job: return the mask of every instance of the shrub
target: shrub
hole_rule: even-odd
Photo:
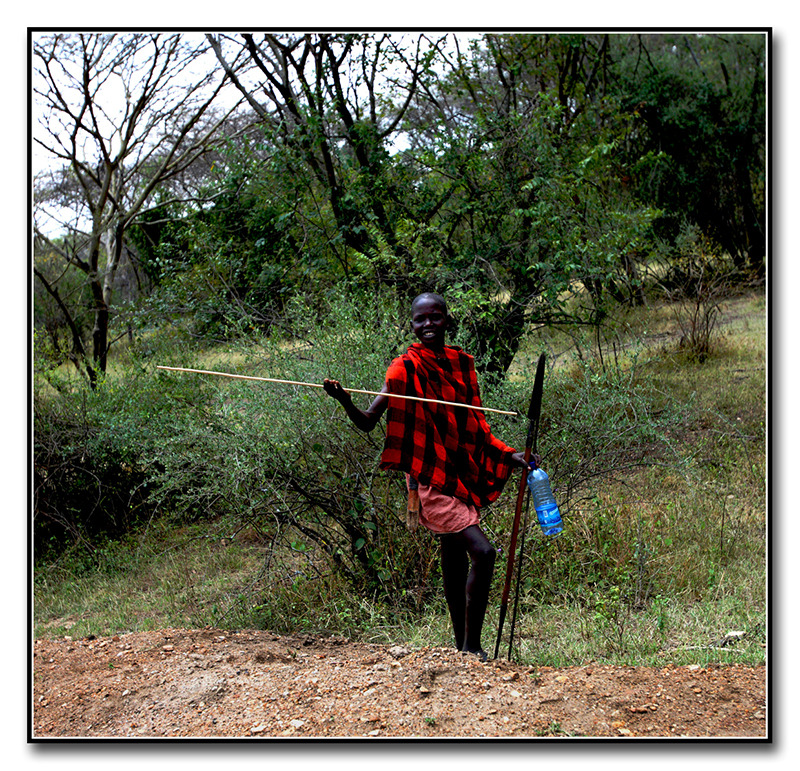
[[[80,383],[62,381],[55,390],[38,381],[33,394],[33,531],[35,559],[47,559],[73,547],[92,555],[100,539],[119,537],[152,512],[153,448],[178,429],[175,422],[175,405],[189,403],[202,410],[202,394],[191,381],[169,383],[153,377],[132,351],[127,362],[118,364],[91,389]],[[50,382],[57,375],[49,373]]]
[[[369,436],[355,429],[337,404],[319,388],[182,375],[199,383],[208,397],[208,409],[202,421],[190,405],[183,406],[179,430],[153,447],[151,465],[162,469],[155,479],[158,498],[169,497],[176,512],[184,517],[229,518],[232,532],[254,534],[267,555],[259,583],[265,604],[276,586],[337,574],[361,594],[391,597],[396,601],[417,604],[428,594],[432,567],[430,547],[407,535],[404,528],[405,490],[401,476],[377,470],[382,441],[379,430]],[[281,334],[241,341],[235,349],[238,373],[320,384],[325,377],[335,377],[349,387],[379,391],[388,362],[402,349],[405,335],[400,309],[385,297],[332,298],[323,324],[299,303],[290,307],[281,326]],[[353,399],[366,405],[374,397],[356,394]]]
[[[674,310],[674,314],[681,331],[678,347],[686,353],[688,360],[703,363],[713,351],[717,326],[723,300],[730,296],[732,288],[737,282],[731,260],[720,252],[694,225],[684,224],[677,240],[678,255],[672,261],[669,270],[662,283],[662,287]]]

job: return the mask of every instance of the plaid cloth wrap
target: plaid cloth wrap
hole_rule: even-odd
[[[379,467],[404,471],[418,481],[481,508],[497,499],[512,470],[511,454],[516,451],[494,437],[482,412],[426,402],[390,398],[387,413],[387,433]],[[445,346],[442,355],[415,342],[404,355],[392,361],[387,371],[386,380],[389,392],[480,406],[480,398],[473,358],[457,346]]]

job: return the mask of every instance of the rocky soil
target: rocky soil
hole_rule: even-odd
[[[595,663],[560,669],[528,667],[502,660],[482,662],[445,648],[410,649],[352,642],[342,638],[282,637],[267,632],[167,629],[102,638],[35,640],[33,654],[33,692],[30,737],[34,740],[73,738],[129,738],[232,737],[259,740],[357,737],[367,739],[405,738],[712,737],[767,737],[766,668],[735,665],[640,667],[619,667]]]

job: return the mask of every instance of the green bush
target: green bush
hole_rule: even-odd
[[[292,303],[269,335],[254,330],[227,346],[207,351],[175,348],[173,341],[152,336],[122,357],[95,390],[68,388],[36,395],[36,558],[72,553],[74,562],[110,570],[119,563],[107,543],[160,516],[160,526],[188,532],[217,549],[238,547],[248,566],[226,583],[226,599],[197,598],[191,618],[217,623],[356,632],[368,625],[442,606],[436,541],[424,530],[410,535],[404,527],[406,490],[401,474],[378,470],[383,428],[366,435],[354,428],[339,405],[319,388],[154,370],[154,362],[317,384],[330,375],[348,387],[379,391],[389,361],[410,343],[406,309],[391,298],[344,291],[313,313],[300,302]],[[539,604],[566,603],[592,614],[616,646],[632,613],[645,612],[654,598],[684,591],[701,594],[717,584],[722,546],[729,575],[740,555],[748,559],[751,521],[728,513],[723,529],[716,507],[706,512],[702,486],[692,487],[700,452],[679,456],[672,447],[699,419],[692,399],[677,403],[663,393],[660,371],[628,354],[624,366],[583,356],[571,362],[549,360],[538,446],[564,517],[565,531],[557,541],[542,540],[531,510],[522,594],[523,613]],[[508,378],[479,376],[485,405],[518,411],[518,416],[490,415],[495,435],[522,450],[532,377],[519,368]],[[516,483],[481,518],[489,535],[501,550],[508,542],[514,508]],[[373,396],[354,393],[355,402],[367,406]],[[658,492],[645,501],[639,493],[645,489]],[[676,528],[688,537],[678,544]],[[733,466],[736,443],[728,451]]]
[[[154,499],[152,478],[158,462],[152,449],[179,429],[175,422],[176,405],[192,404],[194,410],[202,410],[202,394],[191,381],[171,382],[153,377],[142,360],[132,351],[125,362],[116,364],[112,372],[99,380],[95,389],[62,378],[53,390],[50,385],[58,375],[49,372],[48,382],[37,380],[33,395],[33,532],[36,560],[53,558],[67,550],[74,549],[92,556],[101,540],[120,537],[145,518],[151,516],[154,505],[165,503]]]
[[[297,581],[321,580],[334,573],[363,595],[389,597],[395,602],[417,604],[429,594],[432,570],[431,545],[405,533],[405,488],[400,475],[377,470],[382,441],[380,429],[369,436],[355,429],[337,403],[318,388],[191,375],[163,375],[201,382],[209,407],[201,421],[191,404],[181,408],[177,431],[154,446],[150,464],[161,469],[154,479],[158,498],[169,498],[174,513],[186,518],[227,518],[231,532],[253,536],[266,555],[263,575],[249,593],[255,605],[267,606],[279,588],[293,587]],[[299,303],[289,308],[278,336],[253,336],[233,347],[237,373],[317,384],[330,375],[348,387],[379,391],[388,362],[405,347],[404,313],[384,297],[332,298],[323,323]],[[366,406],[374,396],[355,394],[353,399]]]

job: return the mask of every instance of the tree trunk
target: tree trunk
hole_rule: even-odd
[[[105,374],[107,366],[108,334],[109,311],[104,299],[99,280],[94,280],[92,284],[92,291],[95,302],[94,312],[95,316],[95,321],[92,333],[93,347],[93,359],[96,369]],[[93,388],[96,383],[96,377],[90,381]]]

